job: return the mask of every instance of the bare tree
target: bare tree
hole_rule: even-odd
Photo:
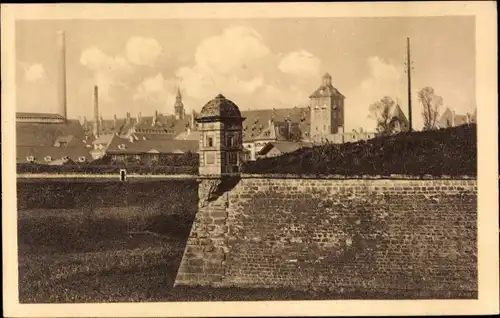
[[[369,108],[370,114],[369,116],[377,121],[377,132],[383,135],[388,135],[393,133],[395,129],[395,123],[397,119],[393,117],[393,110],[396,104],[396,102],[391,98],[385,95],[381,100],[371,104]]]
[[[432,87],[425,87],[418,92],[418,96],[423,108],[422,114],[423,118],[424,124],[423,130],[429,130],[436,129],[436,125],[439,114],[439,109],[442,105],[443,101],[442,97],[437,95]]]

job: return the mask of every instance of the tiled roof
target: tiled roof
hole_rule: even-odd
[[[279,125],[276,125],[274,121],[271,121],[271,122],[259,135],[254,138],[255,141],[262,140],[268,140],[270,139],[276,141],[282,141],[286,140],[286,137],[280,132]]]
[[[64,117],[63,116],[59,114],[47,113],[43,113],[25,112],[16,112],[16,118],[34,118],[53,119],[64,119]]]
[[[16,123],[16,146],[53,146],[57,138],[67,136],[74,136],[74,138],[81,141],[81,140],[85,139],[83,127],[78,120],[67,120],[66,123],[49,124],[41,123],[26,123],[20,122]]]
[[[68,157],[74,161],[77,161],[79,157],[85,157],[87,161],[92,160],[89,150],[82,145],[80,146],[63,147],[41,146],[16,146],[16,154],[17,162],[21,163],[28,162],[27,159],[28,156],[34,156],[37,163],[49,164],[49,162],[46,162],[44,158],[50,156],[52,160],[56,160],[60,159],[64,157]]]
[[[448,108],[447,107],[440,117],[438,121],[438,126],[441,127],[447,127],[453,123],[453,111]],[[455,126],[466,124],[467,124],[468,120],[468,115],[455,114],[454,123]],[[477,109],[475,109],[475,111],[471,114],[470,115],[470,121],[474,123],[475,122],[476,122],[477,113]]]
[[[105,134],[101,135],[97,138],[92,141],[92,144],[109,144],[109,142],[113,139],[114,135],[115,134]]]
[[[184,140],[148,140],[134,139],[132,142],[130,139],[114,136],[105,153],[112,154],[138,154],[151,152],[166,153],[198,152],[198,141]],[[124,149],[120,149],[120,145],[124,145]]]
[[[115,124],[114,119],[103,119],[100,124],[99,130],[99,134],[111,134],[120,133],[125,125],[126,121],[125,117],[120,119],[117,119]],[[93,132],[93,125],[94,121],[87,121],[87,122],[83,124],[85,130],[88,135],[92,134]],[[131,118],[131,121],[135,122],[135,118]]]
[[[293,107],[295,108],[272,109],[250,110],[241,112],[242,116],[246,118],[243,124],[243,141],[248,142],[252,141],[264,131],[269,126],[271,119],[275,122],[284,122],[288,119],[293,123],[298,123],[298,128],[302,134],[309,132],[310,120],[310,109],[307,107]]]
[[[309,96],[310,98],[329,97],[336,96],[340,96],[344,97],[334,86],[330,85],[322,85],[317,89]]]
[[[315,145],[313,143],[301,142],[279,141],[275,142],[270,142],[267,144],[259,151],[259,155],[264,155],[269,152],[272,148],[275,148],[282,153],[289,153],[305,147],[311,147]]]
[[[404,121],[408,121],[407,117],[406,116],[400,107],[399,104],[396,104],[392,111],[392,118],[398,118],[400,120]]]
[[[200,132],[198,131],[187,131],[181,133],[174,138],[177,140],[194,140],[199,141],[200,139]]]

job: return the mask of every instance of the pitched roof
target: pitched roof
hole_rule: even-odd
[[[81,140],[85,139],[85,134],[82,126],[78,120],[68,120],[64,123],[58,123],[54,124],[21,122],[16,123],[16,146],[52,146],[59,137],[69,136],[72,135],[76,139]]]
[[[270,139],[276,141],[282,141],[286,140],[286,137],[281,133],[278,125],[276,125],[274,121],[271,121],[271,122],[259,135],[254,138],[254,140],[268,140]]]
[[[310,98],[329,97],[336,96],[340,96],[344,98],[346,97],[337,90],[334,86],[330,85],[322,85],[314,91],[309,97]]]
[[[114,135],[115,134],[103,134],[96,138],[92,141],[92,144],[109,144],[109,142],[113,139]]]
[[[99,130],[99,134],[109,134],[120,133],[126,123],[126,119],[124,118],[117,118],[115,123],[114,119],[102,119],[100,123]],[[89,135],[93,133],[93,127],[94,121],[90,120],[92,121],[86,121],[88,122],[82,124],[87,134],[89,134]],[[131,121],[135,121],[135,119],[131,117]]]
[[[460,125],[467,124],[468,120],[468,116],[470,116],[470,120],[471,122],[475,122],[476,121],[477,113],[477,109],[471,114],[468,115],[454,114],[453,111],[448,108],[446,108],[446,109],[442,114],[438,122],[439,126],[443,127],[447,127],[449,125],[454,121],[454,125],[456,126]],[[454,120],[453,121],[453,117],[454,115]]]
[[[452,117],[452,111],[448,108],[446,108],[444,112],[441,114],[439,122],[440,121],[446,121],[446,119],[448,119],[451,115]]]
[[[268,127],[271,120],[278,122],[283,122],[288,119],[294,123],[298,123],[299,129],[302,133],[309,132],[310,120],[310,109],[307,107],[296,107],[292,108],[272,109],[249,110],[241,112],[242,116],[246,118],[243,124],[243,141],[246,142],[252,141],[264,131]]]
[[[270,142],[265,145],[259,152],[258,155],[264,155],[269,152],[272,148],[275,148],[282,153],[289,153],[305,147],[311,147],[315,145],[313,143],[303,142],[278,141],[276,142]]]
[[[16,112],[16,118],[34,118],[53,119],[63,119],[65,118],[61,115],[56,113],[45,113],[25,112]]]
[[[112,154],[138,154],[155,152],[165,154],[191,152],[197,152],[199,142],[190,140],[148,140],[134,139],[132,142],[130,139],[114,136],[105,153]],[[124,145],[124,149],[120,149],[119,145]]]
[[[199,141],[200,139],[200,132],[195,130],[196,131],[186,131],[181,133],[174,138],[177,140],[192,140]]]
[[[43,163],[49,163],[44,160],[45,157],[50,156],[54,160],[60,159],[64,157],[68,157],[74,161],[77,161],[79,157],[85,157],[87,161],[92,160],[89,150],[83,146],[63,147],[41,146],[16,146],[16,154],[17,162],[27,162],[27,156],[34,156],[36,162]]]
[[[392,118],[397,118],[400,120],[404,121],[408,121],[408,118],[407,120],[406,116],[399,105],[400,104],[396,104],[396,106],[392,109],[392,113],[391,114]]]

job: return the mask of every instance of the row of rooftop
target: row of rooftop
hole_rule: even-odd
[[[129,112],[124,118],[103,119],[99,114],[98,87],[94,89],[94,117],[93,121],[68,119],[59,114],[17,113],[17,162],[31,162],[57,164],[70,160],[83,162],[97,159],[107,154],[117,159],[144,154],[176,154],[199,151],[200,134],[197,119],[202,115],[194,111],[189,114],[185,113],[182,96],[178,88],[174,106],[175,114],[162,114],[156,111],[153,116],[143,116],[140,112],[133,118]],[[331,75],[325,74],[319,87],[310,96],[311,104],[307,107],[301,107],[240,111],[245,120],[242,124],[242,142],[246,160],[254,160],[260,156],[276,155],[326,141],[336,143],[353,142],[374,138],[377,133],[362,131],[362,129],[344,132],[344,96],[331,84]],[[469,122],[475,122],[476,113],[469,115],[459,115],[447,108],[437,124],[441,127],[457,126]],[[400,124],[400,131],[404,131],[408,126],[408,120],[397,104],[393,114]]]

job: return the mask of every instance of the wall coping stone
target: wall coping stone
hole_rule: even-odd
[[[380,175],[310,175],[288,174],[241,174],[241,178],[244,179],[258,178],[267,179],[317,179],[340,180],[377,180],[381,179],[400,180],[476,180],[476,176],[449,176],[445,175],[441,176],[425,175],[421,176],[411,175],[405,175],[393,174],[388,176]]]
[[[17,175],[17,179],[78,179],[111,180],[120,180],[120,173],[112,174],[89,174],[77,173],[73,174],[61,173],[22,173]],[[126,176],[127,180],[154,179],[153,180],[190,179],[197,179],[200,177],[197,175],[181,174],[159,174],[155,175],[151,174],[127,174]]]
[[[317,175],[281,174],[240,174],[234,173],[232,174],[222,174],[221,177],[239,177],[243,179],[314,179],[337,180],[416,180],[476,180],[476,176],[449,176],[445,175],[441,176],[425,175],[422,176],[393,174],[388,176],[380,175]],[[119,174],[93,174],[39,173],[22,173],[17,175],[17,179],[86,179],[109,180],[114,179],[119,180]],[[221,176],[213,175],[201,175],[179,174],[127,174],[127,180],[151,179],[156,180],[187,179],[195,179],[199,180],[208,179],[217,179]]]

